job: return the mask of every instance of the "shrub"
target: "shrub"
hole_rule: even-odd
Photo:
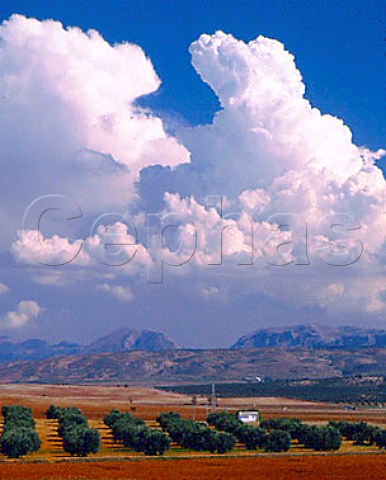
[[[64,437],[67,431],[71,430],[80,425],[87,427],[87,421],[85,417],[81,414],[73,413],[68,413],[61,415],[59,425],[58,432],[59,436]]]
[[[163,455],[170,447],[170,443],[168,438],[166,434],[162,432],[152,429],[140,427],[136,436],[134,440],[135,446],[135,451],[142,452],[146,455]]]
[[[98,431],[95,429],[91,429],[82,425],[78,425],[72,429],[67,432],[63,439],[63,444],[64,450],[72,455],[86,456],[91,453],[97,453],[100,448],[100,437]]]
[[[377,447],[380,448],[385,448],[386,450],[386,430],[383,430],[379,429],[376,434],[375,437],[375,442]]]
[[[22,429],[10,429],[3,434],[1,440],[1,449],[2,453],[11,458],[18,458],[34,451],[38,450],[40,447],[40,441],[36,432],[30,430]]]
[[[111,426],[114,442],[120,442],[124,441],[125,436],[132,427],[144,427],[145,425],[143,421],[138,419],[135,419],[129,414],[125,415],[121,415],[121,417],[116,416],[115,420]]]
[[[264,444],[265,439],[266,435],[265,431],[261,428],[257,428],[250,425],[243,425],[238,429],[237,434],[237,439],[246,446],[246,449],[250,450],[254,450],[257,448],[261,448]]]
[[[232,434],[228,433],[218,433],[217,436],[217,442],[216,447],[217,453],[222,454],[224,454],[234,449],[236,443],[236,439]]]
[[[356,445],[372,445],[375,443],[375,439],[377,434],[379,430],[377,427],[364,423],[364,425],[360,427],[353,437],[355,446]]]
[[[182,447],[190,449],[197,451],[203,451],[209,446],[208,441],[210,442],[209,432],[212,432],[206,425],[198,422],[187,422],[184,426],[181,443],[180,443]],[[208,449],[211,450],[211,448]]]
[[[312,431],[313,427],[309,425],[301,423],[294,427],[294,428],[291,433],[291,438],[296,440],[301,444],[305,444],[307,440],[307,439]]]
[[[189,425],[193,426],[193,422],[184,420],[180,420],[169,424],[167,428],[167,432],[168,432],[172,440],[178,444],[179,445],[181,445],[184,437],[184,435],[188,430],[189,432]]]
[[[208,415],[207,420],[207,424],[214,426],[218,430],[226,432],[235,434],[239,428],[244,424],[233,415],[227,412],[216,412]]]
[[[140,426],[131,424],[124,424],[122,428],[121,434],[122,438],[121,440],[126,448],[132,449],[136,449],[138,436],[140,435],[142,431],[146,431],[148,427],[144,426]]]
[[[163,455],[166,450],[170,448],[170,442],[168,436],[162,432],[148,428],[142,420],[134,417],[130,413],[121,414],[118,410],[114,410],[106,416],[103,422],[111,428],[115,442],[122,442],[125,447],[133,449],[146,455]],[[161,414],[157,419],[163,423],[165,429],[169,421],[169,414]]]
[[[340,432],[341,431],[336,428],[330,425],[318,428],[314,426],[310,428],[305,440],[305,446],[308,448],[312,448],[317,451],[338,450],[342,443],[342,436]]]
[[[77,408],[76,407],[73,407],[69,408],[58,408],[57,414],[57,418],[59,422],[64,418],[62,417],[73,415],[83,416],[82,412]]]
[[[283,430],[272,430],[265,438],[264,446],[264,450],[268,452],[284,452],[289,450],[291,446],[291,437],[289,433]]]
[[[122,414],[119,410],[113,409],[110,414],[108,414],[104,417],[104,421],[105,425],[109,427],[111,429],[115,422],[121,418],[122,418]]]
[[[178,421],[181,420],[181,416],[179,413],[173,412],[164,412],[159,415],[156,420],[164,431],[165,431],[170,424]]]
[[[64,410],[52,404],[47,410],[46,413],[46,418],[49,419],[58,419],[59,415]]]
[[[339,430],[341,434],[345,438],[350,441],[354,441],[356,445],[364,445],[366,444],[371,445],[374,443],[376,434],[378,429],[372,426],[365,422],[350,422],[344,421],[336,422],[330,421],[328,425]]]
[[[21,406],[16,405],[14,406],[6,406],[2,408],[2,413],[4,417],[4,427],[0,442],[1,446],[1,452],[11,458],[18,458],[32,452],[39,450],[41,442],[37,433],[35,430],[35,423],[32,417],[32,413],[31,409]]]
[[[91,453],[95,453],[99,451],[100,447],[100,436],[98,430],[89,428],[88,425],[87,420],[78,408],[69,408],[67,409],[59,409],[57,417],[58,415],[59,424],[58,433],[62,438],[64,450],[72,455],[86,456]]]
[[[26,407],[15,405],[13,406],[6,406],[2,407],[2,412],[4,419],[5,423],[9,428],[10,426],[34,429],[35,427],[35,423],[32,417],[32,410]]]
[[[304,425],[298,418],[280,418],[278,419],[268,419],[261,422],[261,428],[265,429],[269,431],[274,430],[280,430],[285,431],[289,433],[292,439],[297,439],[301,433]]]

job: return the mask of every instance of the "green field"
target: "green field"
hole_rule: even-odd
[[[347,403],[361,405],[378,405],[386,402],[386,380],[382,377],[359,377],[336,378],[313,380],[282,380],[264,381],[260,383],[248,383],[244,382],[216,384],[216,396],[225,398],[230,397],[282,397],[294,399],[313,401]],[[199,385],[184,385],[157,387],[165,391],[191,395],[210,395],[212,387],[209,383]]]

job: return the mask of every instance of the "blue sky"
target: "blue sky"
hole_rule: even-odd
[[[11,336],[88,341],[123,325],[163,331],[184,346],[222,346],[232,344],[239,336],[260,326],[313,322],[383,326],[386,311],[384,217],[386,185],[377,165],[383,163],[386,133],[384,31],[385,1],[141,1],[38,1],[4,1],[0,6],[0,142],[2,146],[0,191],[2,231],[0,237],[0,332]],[[137,242],[136,257],[124,267],[106,267],[103,247],[106,213],[121,233],[126,256]],[[171,213],[180,215],[180,230],[167,235],[164,246],[148,227],[147,215],[156,214],[161,225]],[[344,269],[331,266],[319,242],[336,234],[347,248]],[[272,215],[285,213],[295,224],[278,232],[279,238],[294,247],[276,257],[267,233],[276,228]],[[33,222],[22,225],[23,215],[31,204],[49,211],[40,226],[45,242],[43,250]],[[163,283],[149,282],[149,270],[159,276],[158,254],[169,255],[180,267],[165,266]],[[231,227],[223,246],[224,263],[218,266],[218,227]],[[323,230],[326,214],[347,228],[341,235]],[[223,196],[225,218],[207,203],[207,197]],[[310,265],[306,265],[301,215],[308,228]],[[65,222],[57,212],[61,207],[69,218],[75,218],[76,203],[83,212],[82,219]],[[49,194],[66,196],[46,199],[44,204],[32,204],[36,199]],[[238,265],[247,259],[252,242],[254,265]],[[79,247],[79,255],[66,265],[69,252]],[[189,257],[194,235],[198,238],[194,256]],[[91,28],[100,35],[85,34]],[[182,244],[177,254],[171,247]],[[92,227],[97,218],[100,229]]]
[[[139,44],[151,58],[156,69],[163,82],[161,89],[149,103],[155,108],[169,111],[183,116],[190,123],[204,123],[210,120],[218,107],[217,98],[209,88],[201,82],[191,65],[188,46],[203,33],[213,33],[217,30],[222,30],[246,41],[254,38],[260,34],[280,40],[294,54],[307,86],[307,97],[324,112],[334,114],[345,120],[352,130],[356,143],[379,149],[386,134],[385,89],[384,79],[386,72],[384,38],[386,2],[378,0],[343,0],[309,1],[305,0],[205,1],[199,0],[192,2],[174,0],[169,2],[117,0],[109,1],[65,0],[53,2],[39,0],[32,2],[27,0],[3,2],[0,6],[0,18],[5,19],[15,12],[40,19],[54,18],[67,26],[75,25],[85,30],[95,28],[110,42],[120,42],[124,40]]]

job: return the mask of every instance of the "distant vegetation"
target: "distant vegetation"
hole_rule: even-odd
[[[216,385],[216,389],[218,397],[283,397],[293,399],[341,403],[347,403],[361,405],[365,405],[386,404],[386,383],[384,378],[379,376],[373,377],[358,376],[356,377],[349,377],[313,380],[277,380],[258,383],[234,383],[220,384]],[[211,391],[211,385],[207,384],[203,385],[188,385],[165,387],[159,387],[160,389],[188,395],[210,395]]]

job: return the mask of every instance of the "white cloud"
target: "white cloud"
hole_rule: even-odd
[[[378,313],[386,310],[386,304],[372,288],[364,288],[359,292],[361,282],[369,285],[383,273],[383,265],[376,257],[385,251],[386,216],[384,212],[386,189],[383,175],[374,162],[386,153],[383,149],[373,152],[353,144],[350,129],[339,119],[322,113],[304,98],[305,86],[292,56],[279,41],[259,37],[247,44],[221,32],[211,36],[203,35],[190,46],[193,65],[201,77],[218,95],[222,108],[216,115],[212,124],[182,129],[180,135],[192,155],[192,164],[177,171],[166,179],[184,193],[165,194],[165,211],[177,212],[186,219],[186,226],[179,227],[182,240],[192,236],[192,223],[198,228],[198,246],[190,266],[199,265],[201,269],[214,259],[207,252],[220,252],[219,228],[227,225],[233,227],[224,236],[223,255],[236,257],[232,268],[222,269],[225,274],[219,282],[236,283],[245,280],[247,290],[262,293],[269,298],[300,308],[310,306],[326,308],[332,316],[348,310]],[[358,251],[359,240],[363,243],[364,253],[355,266],[328,270],[321,260],[320,242],[332,240],[334,232],[325,229],[321,220],[327,215],[343,213],[361,228],[349,232],[349,239],[340,234],[340,242],[351,248],[353,259]],[[269,230],[276,227],[272,214],[295,214],[293,228],[280,234],[281,241],[295,242],[295,251],[290,243],[283,251],[282,262],[296,260],[293,254],[304,249],[303,225],[307,222],[309,266],[270,268],[269,260],[277,256],[274,242],[267,242]],[[225,213],[238,212],[236,217],[221,219],[218,211],[206,207],[200,199],[208,195],[222,195],[226,200]],[[237,254],[247,254],[251,240],[251,219],[252,223],[255,269],[237,267]],[[207,268],[204,272],[210,276],[213,270]],[[338,292],[332,285],[340,285]],[[353,301],[356,294],[361,301]]]
[[[20,15],[15,15],[0,25],[0,112],[2,127],[0,132],[2,177],[0,199],[4,206],[1,217],[2,224],[16,229],[28,203],[43,195],[54,193],[69,195],[86,214],[105,213],[107,209],[127,207],[129,199],[133,198],[135,181],[141,168],[155,164],[175,166],[190,160],[187,150],[165,131],[161,119],[135,104],[137,98],[158,90],[160,81],[150,61],[140,47],[127,43],[110,45],[95,31],[83,32],[77,28],[64,28],[59,22],[30,19]]]
[[[36,230],[19,230],[17,239],[11,245],[11,250],[17,260],[24,263],[31,264],[40,264],[48,266],[60,266],[69,263],[73,263],[76,261],[77,265],[87,265],[90,260],[88,255],[82,247],[83,241],[79,239],[72,242],[68,239],[57,235],[49,238],[45,238]]]
[[[192,63],[204,82],[208,83],[220,99],[222,110],[217,113],[212,125],[184,130],[182,137],[192,154],[192,161],[201,169],[205,170],[204,181],[216,191],[226,195],[238,195],[243,190],[258,188],[272,182],[274,178],[294,170],[303,170],[311,167],[314,173],[325,172],[329,179],[341,183],[360,170],[362,163],[358,147],[353,144],[350,130],[342,121],[329,115],[323,115],[304,98],[305,87],[292,55],[286,51],[282,43],[261,36],[249,43],[245,43],[221,32],[214,35],[203,35],[191,45]]]
[[[42,307],[38,303],[34,301],[21,301],[17,306],[15,310],[7,312],[5,316],[0,319],[0,327],[5,328],[16,329],[24,327],[28,322],[35,318],[37,318],[42,311]]]
[[[104,284],[98,285],[98,289],[107,293],[120,300],[124,302],[131,302],[134,298],[134,296],[132,290],[128,287],[123,286],[119,285],[112,285],[105,283]]]
[[[180,128],[178,137],[184,146],[165,132],[161,120],[135,106],[136,97],[157,90],[160,82],[149,60],[139,47],[131,45],[109,45],[95,32],[84,33],[77,29],[64,30],[56,21],[40,22],[17,16],[0,26],[0,72],[0,86],[8,98],[0,106],[5,127],[0,139],[4,145],[4,178],[10,177],[28,199],[64,184],[65,192],[81,205],[86,204],[89,214],[109,206],[118,206],[129,218],[134,183],[141,169],[154,165],[165,166],[147,177],[148,184],[142,191],[162,213],[177,212],[183,220],[177,231],[183,246],[177,254],[165,247],[164,255],[179,259],[189,258],[195,226],[197,233],[197,247],[191,260],[183,268],[169,269],[170,278],[188,274],[199,286],[191,291],[212,299],[231,296],[234,291],[280,303],[291,309],[314,308],[333,317],[346,316],[350,313],[381,318],[386,310],[384,286],[386,244],[385,181],[374,161],[386,153],[381,149],[374,153],[353,143],[350,129],[340,119],[322,113],[304,97],[305,87],[293,57],[280,42],[262,37],[247,43],[220,32],[213,35],[203,35],[190,46],[193,65],[199,75],[218,95],[222,108],[216,115],[212,124]],[[134,288],[105,282],[109,262],[105,226],[101,225],[90,235],[46,235],[42,246],[35,230],[21,231],[12,248],[13,255],[21,262],[31,265],[39,255],[57,262],[63,261],[71,251],[82,244],[82,251],[70,266],[86,272],[82,279],[93,279],[100,290],[124,301],[132,301]],[[114,224],[118,231],[110,260],[133,259],[111,272],[111,282],[128,275],[144,274],[158,252],[146,244],[146,211],[135,216],[142,237],[138,242],[123,221]],[[361,229],[349,231],[350,240],[339,239],[352,248],[362,240],[364,252],[360,260],[350,267],[340,268],[326,266],[320,259],[320,245],[332,238],[334,232],[321,229],[320,219],[327,215],[343,213],[359,221]],[[307,221],[310,265],[271,266],[277,256],[276,243],[269,238],[277,224],[271,216],[280,213],[296,214],[293,228],[279,233],[280,241],[289,243],[282,250],[281,261],[290,263],[304,247],[302,228]],[[66,285],[61,279],[63,274],[33,273],[36,281]],[[203,198],[212,195],[223,196],[224,218],[218,209],[206,207]],[[211,265],[221,260],[221,231],[224,227],[223,247],[224,265]],[[252,244],[254,264],[238,266],[238,262],[248,260]],[[24,151],[29,151],[31,161],[25,161]],[[164,288],[174,288],[172,279]],[[264,301],[259,305],[264,315]],[[18,130],[21,140],[14,139]]]
[[[18,232],[18,237],[12,244],[10,250],[16,260],[21,264],[31,265],[32,278],[35,282],[44,285],[66,286],[70,283],[109,276],[113,279],[120,276],[133,276],[143,273],[152,261],[148,251],[144,245],[140,243],[129,233],[127,225],[121,222],[116,222],[109,225],[99,225],[94,234],[82,239],[71,240],[57,235],[46,238],[35,230],[22,230]]]

